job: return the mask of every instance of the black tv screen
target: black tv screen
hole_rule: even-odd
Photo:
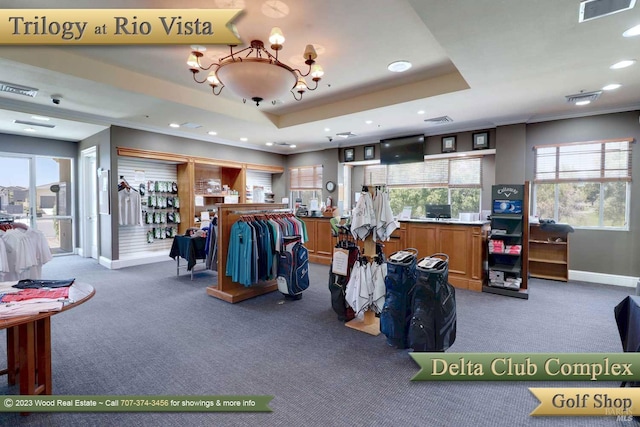
[[[385,165],[424,162],[424,134],[404,137],[381,140],[380,147],[380,163]]]

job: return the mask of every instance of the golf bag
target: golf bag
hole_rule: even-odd
[[[342,321],[349,321],[355,318],[355,313],[352,308],[347,305],[345,297],[347,284],[349,281],[352,269],[359,255],[359,248],[352,242],[344,243],[340,241],[336,247],[341,248],[348,251],[348,256],[347,275],[345,276],[333,273],[333,263],[331,264],[328,285],[331,295],[331,306],[338,316],[338,319]]]
[[[416,276],[416,259],[418,250],[412,248],[396,252],[387,258],[387,275],[385,279],[386,294],[383,309],[380,315],[380,330],[387,338],[387,344],[401,349],[408,348],[407,333],[411,317],[411,302],[410,293],[415,284]]]
[[[282,250],[278,256],[277,282],[278,290],[286,296],[295,299],[301,299],[301,294],[309,285],[309,272],[308,251],[305,246],[301,243],[301,236],[285,236]]]
[[[408,346],[415,351],[434,352],[444,351],[452,345],[456,338],[457,317],[456,312],[455,288],[448,283],[448,256],[444,254],[435,254],[430,257],[424,258],[419,261],[416,268],[417,275],[415,285],[411,293],[411,308],[412,314],[408,331]]]

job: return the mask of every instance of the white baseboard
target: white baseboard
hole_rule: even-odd
[[[117,269],[135,266],[160,262],[171,260],[166,252],[159,253],[161,254],[151,252],[153,253],[144,253],[138,254],[134,257],[130,257],[122,258],[118,260],[112,260],[110,269]]]
[[[637,284],[640,279],[637,277],[626,276],[607,274],[592,272],[572,270],[569,270],[569,279],[572,280],[603,284],[628,287],[636,288]]]
[[[77,255],[79,255],[80,257],[84,257],[84,255],[83,248],[79,248],[81,247],[77,248],[76,247]]]
[[[99,264],[109,269],[112,269],[112,260],[102,256],[100,256],[99,259]]]

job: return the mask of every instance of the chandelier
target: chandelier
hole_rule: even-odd
[[[258,106],[263,100],[270,100],[274,105],[279,97],[288,91],[292,94],[295,100],[300,101],[307,90],[315,90],[324,73],[322,69],[315,61],[317,54],[313,46],[309,43],[305,48],[303,56],[305,63],[309,68],[305,73],[296,68],[292,68],[278,59],[278,52],[282,49],[285,39],[280,28],[275,27],[271,30],[269,41],[275,55],[266,49],[262,41],[253,39],[248,47],[234,52],[235,45],[229,45],[230,54],[225,56],[205,67],[199,62],[203,56],[203,49],[196,49],[192,51],[187,62],[194,79],[198,84],[208,82],[214,95],[219,95],[224,87],[228,87],[233,93],[243,98],[243,102],[250,98]],[[205,79],[199,81],[197,76],[200,72],[211,70]],[[314,83],[314,87],[309,87],[305,79],[309,74]]]

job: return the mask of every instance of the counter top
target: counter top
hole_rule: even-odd
[[[491,222],[487,220],[481,221],[461,221],[457,219],[438,219],[426,218],[424,219],[419,219],[399,220],[400,222],[419,223],[447,224],[448,225],[476,225],[474,226],[488,224]]]

